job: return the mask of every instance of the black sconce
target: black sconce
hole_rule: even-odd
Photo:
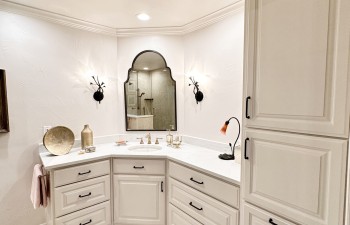
[[[188,78],[192,81],[192,84],[189,84],[189,86],[194,85],[193,93],[194,93],[197,104],[198,104],[198,102],[202,101],[204,97],[203,93],[199,90],[199,87],[198,82],[195,81],[193,77]]]
[[[93,80],[94,80],[95,84],[91,82],[90,81],[90,85],[96,85],[98,87],[97,91],[93,94],[93,98],[100,103],[103,99],[104,98],[103,89],[104,88],[106,87],[104,83],[105,82],[100,83],[97,75],[96,80],[94,76],[92,76]]]
[[[224,125],[221,129],[221,134],[222,132],[225,136],[226,135],[226,131],[228,126],[231,119],[235,119],[237,121],[238,125],[238,133],[237,137],[233,146],[231,145],[233,144],[229,143],[230,149],[231,147],[232,154],[228,154],[224,153],[225,154],[221,154],[218,156],[220,159],[227,160],[234,160],[235,158],[234,152],[236,143],[237,143],[238,139],[240,135],[240,124],[239,120],[235,117],[231,117],[230,119],[226,121]]]

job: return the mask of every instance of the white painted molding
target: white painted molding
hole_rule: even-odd
[[[77,29],[79,29],[91,32],[114,36],[120,36],[153,35],[183,35],[203,28],[220,21],[235,13],[239,10],[244,7],[244,0],[239,0],[233,4],[201,18],[191,22],[183,26],[167,27],[132,28],[125,28],[121,29],[108,27],[101,25],[78,19],[47,11],[15,3],[5,0],[0,0],[0,11],[3,11],[41,19],[54,23]]]
[[[107,27],[89,22],[73,18],[55,13],[23,5],[7,1],[0,0],[0,10],[3,11],[17,14],[41,19],[66,26],[77,29],[79,29],[91,32],[99,33],[107,35],[111,35],[115,36],[116,32],[114,28]]]

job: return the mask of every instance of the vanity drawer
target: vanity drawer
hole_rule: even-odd
[[[163,160],[157,160],[137,159],[114,159],[113,162],[113,169],[114,173],[121,174],[147,174],[160,175],[164,175],[165,173],[165,161]]]
[[[103,161],[95,162],[77,166],[67,168],[54,171],[55,184],[55,188],[56,187],[88,179],[104,175],[110,174],[110,160],[107,160]]]
[[[82,224],[91,225],[109,225],[111,224],[111,220],[110,201],[106,201],[108,202],[101,203],[79,211],[70,214],[56,219],[55,221],[55,225],[84,225]]]
[[[206,195],[186,185],[171,178],[169,180],[169,201],[175,206],[187,212],[191,216],[203,224],[228,225],[238,225],[239,211],[227,205],[222,203],[217,200]]]
[[[212,196],[217,199],[226,203],[238,209],[239,207],[239,187],[233,185],[204,174],[200,172],[191,169],[180,165],[173,162],[169,162],[169,176],[174,178],[196,189]]]
[[[58,217],[93,205],[99,203],[106,201],[110,199],[110,178],[109,174],[104,176],[92,179],[60,187],[54,189],[55,207],[56,217]]]
[[[244,224],[242,225],[269,225],[273,224],[284,225],[296,225],[296,224],[285,220],[270,213],[258,208],[251,205],[245,203],[244,206]]]
[[[203,225],[197,221],[179,209],[171,204],[169,204],[168,217],[168,224],[171,225]]]

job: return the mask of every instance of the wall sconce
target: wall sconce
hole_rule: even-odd
[[[192,81],[192,84],[189,84],[189,86],[193,85],[194,86],[193,93],[194,93],[197,104],[198,104],[198,102],[202,101],[204,97],[203,93],[199,90],[199,87],[198,82],[195,81],[193,77],[188,78]]]
[[[240,135],[240,125],[239,120],[235,117],[231,117],[230,119],[225,122],[224,126],[220,130],[222,134],[226,135],[226,131],[228,126],[231,119],[235,119],[237,121],[238,125],[238,133],[237,137],[233,146],[231,145],[233,144],[229,143],[230,149],[231,147],[232,154],[228,154],[224,153],[225,154],[221,154],[218,156],[220,159],[227,160],[234,160],[235,158],[234,152],[236,143],[237,143],[238,139]]]
[[[106,87],[104,83],[105,82],[100,83],[97,75],[96,80],[94,76],[92,76],[93,79],[95,83],[90,82],[90,85],[96,85],[98,87],[97,91],[93,94],[93,98],[100,103],[103,99],[104,98],[103,89],[104,88]]]

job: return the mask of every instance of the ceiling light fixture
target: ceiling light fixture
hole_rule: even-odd
[[[147,67],[142,68],[145,70],[146,70],[150,69]]]
[[[136,15],[139,20],[144,21],[148,21],[150,18],[151,17],[147,14],[145,13],[141,13]]]

